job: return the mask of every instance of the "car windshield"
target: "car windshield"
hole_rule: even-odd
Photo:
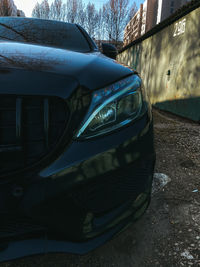
[[[26,42],[34,44],[46,45],[80,52],[89,52],[90,48],[89,44],[84,36],[77,26],[74,24],[67,23],[55,21],[26,18],[20,18],[0,17],[0,40],[10,40],[20,42]]]

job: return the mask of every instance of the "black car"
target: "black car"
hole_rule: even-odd
[[[155,158],[151,109],[140,78],[137,73],[100,53],[96,46],[85,30],[78,25],[68,23],[38,19],[1,17],[0,22],[0,262],[28,255],[49,252],[66,252],[83,254],[97,247],[142,215],[148,206],[150,198]],[[104,45],[103,52],[115,58],[115,51],[108,45]]]

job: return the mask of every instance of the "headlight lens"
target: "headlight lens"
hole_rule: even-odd
[[[91,105],[87,115],[82,125],[77,134],[77,137],[91,138],[92,137],[101,135],[121,127],[136,119],[140,113],[142,106],[142,97],[140,89],[141,84],[141,80],[138,76],[134,75],[114,84],[110,86],[100,90],[94,92],[92,99]]]

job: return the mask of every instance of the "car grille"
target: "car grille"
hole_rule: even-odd
[[[149,187],[152,180],[152,169],[153,167],[152,160],[144,160],[142,161],[138,161],[128,167],[120,169],[114,173],[103,177],[99,177],[97,181],[91,182],[83,186],[71,194],[71,196],[76,203],[87,210],[97,215],[97,216],[114,208],[129,200],[135,200],[139,194],[145,191]]]
[[[33,222],[33,220],[29,218],[25,217],[20,217],[15,214],[16,215],[5,215],[1,214],[0,229],[0,241],[5,240],[11,238],[22,238],[22,239],[27,235],[33,234],[35,235],[37,233],[44,232],[46,228],[43,226]]]
[[[38,162],[43,157],[49,153],[55,146],[64,133],[69,116],[69,112],[66,103],[62,100],[56,97],[26,96],[9,96],[1,95],[0,98],[0,175],[4,175],[14,171],[20,170],[33,164]]]

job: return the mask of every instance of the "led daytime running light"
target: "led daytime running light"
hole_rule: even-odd
[[[78,137],[80,137],[85,130],[94,118],[105,106],[123,96],[128,96],[126,95],[137,93],[137,89],[139,88],[141,84],[141,80],[138,76],[134,75],[131,76],[116,83],[108,87],[99,90],[95,92],[94,92],[91,105],[89,110],[88,112],[89,116],[85,119],[82,126],[79,130],[77,136]]]

